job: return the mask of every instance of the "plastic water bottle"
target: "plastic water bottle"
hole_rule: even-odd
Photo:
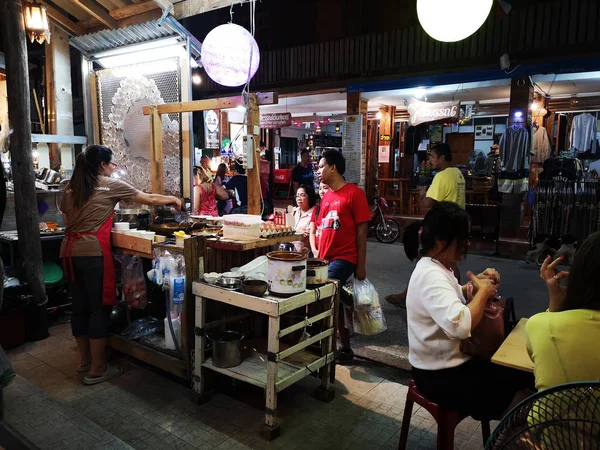
[[[165,347],[170,350],[176,350],[176,345],[170,330],[168,317],[165,317],[164,321],[165,337]],[[179,345],[181,344],[181,323],[179,313],[171,312],[171,319],[174,333],[176,338]]]

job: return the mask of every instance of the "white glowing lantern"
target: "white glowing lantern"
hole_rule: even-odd
[[[202,45],[202,64],[210,78],[221,85],[231,87],[241,86],[251,79],[258,69],[260,58],[259,48],[253,36],[243,27],[230,23],[215,28],[207,35]]]
[[[474,34],[483,24],[486,20],[490,12],[494,0],[417,0],[417,12],[419,21],[426,33],[434,39],[444,42],[454,42],[462,40]]]

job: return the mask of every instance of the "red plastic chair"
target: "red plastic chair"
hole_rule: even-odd
[[[415,402],[429,412],[438,424],[437,439],[437,450],[454,450],[454,435],[455,429],[461,421],[467,417],[460,412],[447,409],[440,406],[432,402],[423,396],[419,391],[415,383],[411,380],[407,395],[398,449],[405,450],[408,436],[413,406]],[[481,421],[482,425],[482,434],[484,446],[490,435],[490,428],[489,421]]]

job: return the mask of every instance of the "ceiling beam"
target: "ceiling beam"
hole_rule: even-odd
[[[69,19],[67,16],[50,5],[44,0],[38,0],[42,5],[46,7],[47,13],[51,20],[63,28],[70,34],[76,36],[85,34],[86,32],[85,28]]]
[[[232,0],[184,0],[174,5],[174,15],[177,20],[192,16],[231,6]],[[234,4],[240,4],[248,2],[250,0],[233,0],[233,5]]]
[[[71,0],[51,0],[52,5],[66,13],[72,16],[79,21],[89,20],[91,17],[89,13],[81,8],[74,2]]]
[[[160,7],[152,0],[149,0],[134,4],[121,8],[110,11],[109,14],[112,18],[118,21],[155,10],[160,12]],[[96,17],[81,23],[84,28],[92,28],[101,25],[101,23]]]
[[[113,18],[109,15],[108,11],[104,8],[98,3],[92,0],[74,0],[72,1],[89,13],[110,29],[114,29],[118,28],[118,22]]]

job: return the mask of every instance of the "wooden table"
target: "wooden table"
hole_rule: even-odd
[[[265,421],[260,430],[261,435],[270,441],[279,436],[280,428],[277,418],[277,394],[284,389],[317,371],[321,385],[314,394],[318,399],[329,402],[333,400],[335,392],[331,385],[330,374],[335,365],[334,344],[336,330],[335,319],[339,304],[339,290],[337,281],[330,280],[326,285],[286,298],[267,295],[260,297],[250,296],[239,292],[227,290],[201,282],[193,282],[193,292],[196,297],[195,358],[193,370],[192,386],[199,400],[203,400],[205,388],[205,370],[212,370],[241,381],[263,388],[266,393]],[[265,344],[258,338],[252,340],[252,354],[243,360],[240,365],[230,368],[220,368],[213,365],[212,358],[205,357],[206,331],[238,319],[240,317],[225,317],[211,323],[206,323],[207,300],[232,305],[250,312],[268,316],[268,337]],[[307,322],[303,318],[295,324],[283,329],[280,328],[282,315],[311,304],[316,304],[321,306],[314,315],[305,318],[312,324],[321,323],[321,331],[305,340],[290,346],[280,342],[281,338],[305,327]],[[320,352],[311,351],[308,347],[320,342]]]
[[[533,373],[534,369],[534,364],[529,356],[526,345],[527,341],[525,330],[525,326],[528,320],[527,318],[522,318],[503,343],[493,356],[491,360],[493,363],[508,367]]]
[[[389,202],[396,202],[399,206],[399,212],[400,214],[404,213],[404,192],[408,192],[408,185],[409,179],[405,178],[377,178],[378,190],[378,195],[384,197]],[[395,185],[399,186],[396,188],[393,186]],[[397,191],[397,194],[394,192]]]

